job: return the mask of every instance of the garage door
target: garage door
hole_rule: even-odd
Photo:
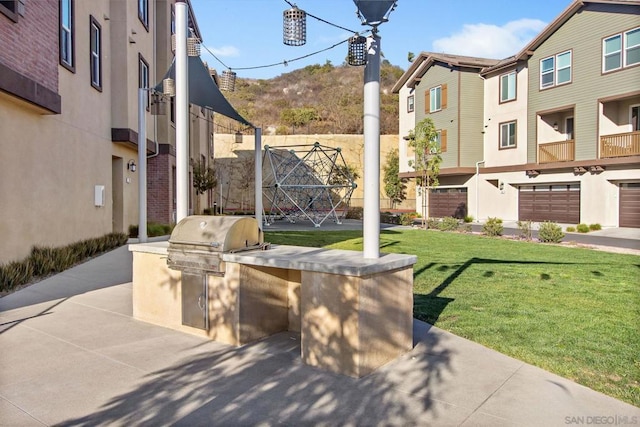
[[[629,227],[640,228],[640,183],[628,183],[620,185],[619,210],[619,227]]]
[[[463,219],[467,214],[467,188],[451,188],[449,189],[432,189],[429,200],[429,215],[436,218],[453,217]]]
[[[578,224],[580,221],[580,184],[563,184],[561,185],[547,185],[525,186],[519,188],[519,219],[523,221],[527,220],[536,222],[551,221],[570,224]]]

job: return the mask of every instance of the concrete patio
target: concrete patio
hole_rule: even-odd
[[[329,373],[300,363],[300,334],[281,333],[264,340],[237,348],[133,320],[131,301],[131,253],[123,247],[0,299],[0,425],[7,426],[206,425],[318,425],[555,426],[603,423],[640,424],[640,409],[426,324],[414,320],[414,349],[360,380]]]

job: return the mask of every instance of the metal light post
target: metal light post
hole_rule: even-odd
[[[188,202],[189,194],[188,171],[189,167],[188,163],[189,157],[188,149],[189,129],[189,96],[187,43],[188,31],[188,16],[187,3],[178,0],[175,5],[176,40],[175,61],[176,109],[176,224],[188,216]]]
[[[368,25],[373,27],[372,35],[367,39],[367,60],[364,76],[364,198],[363,225],[363,257],[371,259],[379,258],[380,222],[380,61],[380,53],[381,45],[377,30],[378,25],[388,20],[388,16],[396,4],[396,0],[354,0],[363,25]]]
[[[139,216],[138,235],[140,244],[148,241],[147,228],[147,166],[146,143],[146,118],[145,114],[146,104],[147,88],[139,88],[138,93],[138,164]]]

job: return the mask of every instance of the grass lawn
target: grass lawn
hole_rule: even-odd
[[[575,248],[463,234],[409,229],[381,231],[381,251],[418,255],[418,261],[414,268],[414,316],[441,328],[634,405],[640,407],[640,256],[608,253],[582,248]],[[336,232],[320,231],[298,232],[266,232],[265,240],[275,244],[281,244],[362,250],[362,232],[345,230]]]

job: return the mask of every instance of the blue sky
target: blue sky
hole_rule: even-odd
[[[408,66],[407,53],[429,51],[501,59],[516,53],[569,5],[572,0],[398,0],[397,8],[391,13],[389,21],[379,27],[383,54],[386,59],[406,70]],[[228,67],[235,70],[240,78],[271,78],[311,64],[324,64],[328,59],[335,65],[342,64],[347,54],[347,43],[302,60],[290,60],[325,49],[350,37],[352,33],[307,17],[307,44],[295,48],[282,43],[282,12],[291,7],[283,0],[191,0],[203,38],[203,44],[222,61],[224,66],[202,48],[202,59],[220,72]],[[367,27],[361,25],[356,13],[356,6],[352,0],[299,0],[294,2],[302,10],[352,31],[366,31]],[[248,70],[239,68],[258,67],[284,61],[289,64]]]

